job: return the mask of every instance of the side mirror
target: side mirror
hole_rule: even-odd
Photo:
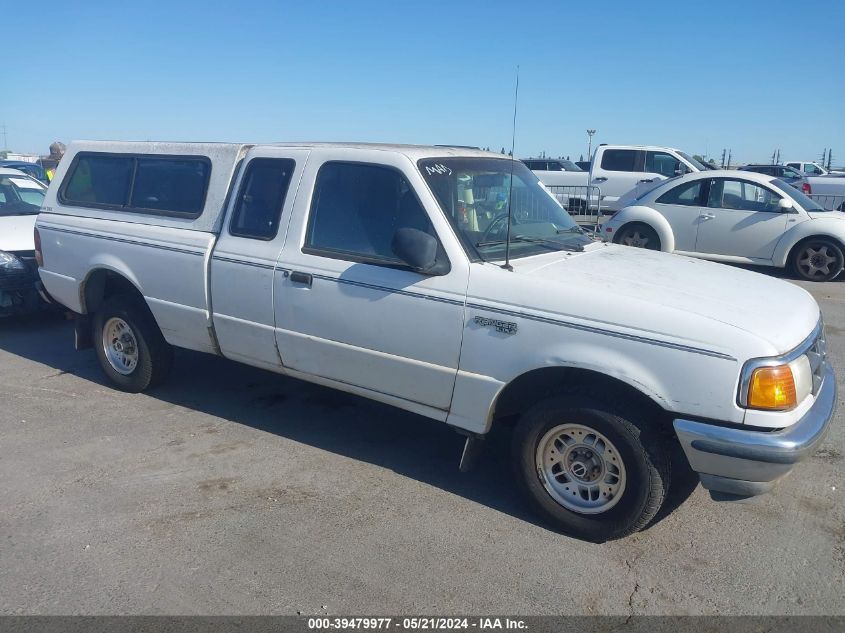
[[[680,176],[684,175],[688,173],[688,169],[683,165],[679,165],[675,170],[674,172],[676,176]]]
[[[427,275],[445,275],[449,270],[448,262],[438,260],[439,245],[437,239],[427,233],[417,229],[404,227],[396,230],[392,240],[391,247],[396,256],[416,272]]]
[[[794,209],[794,204],[792,200],[784,198],[781,198],[778,203],[779,210],[784,211],[788,211]]]

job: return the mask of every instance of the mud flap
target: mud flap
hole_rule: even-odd
[[[94,345],[93,344],[91,329],[91,321],[89,315],[77,315],[74,321],[74,345],[76,350],[79,351],[90,348]]]

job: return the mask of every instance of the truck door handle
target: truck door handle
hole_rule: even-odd
[[[654,179],[642,179],[637,182],[641,183],[650,183],[654,182]]]
[[[607,181],[607,178],[605,177],[597,177],[593,179],[593,182],[603,182]]]
[[[715,219],[715,215],[712,213],[702,213],[700,217],[705,220],[714,219]]]
[[[312,284],[312,275],[310,274],[298,271],[294,271],[290,273],[290,278],[291,282],[296,283],[307,285],[310,288]]]

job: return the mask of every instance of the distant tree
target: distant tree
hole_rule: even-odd
[[[579,162],[583,162],[584,161],[584,157],[583,154],[581,154],[579,160]]]
[[[508,151],[507,155],[511,157],[513,156],[513,152],[512,151]]]
[[[505,149],[503,146],[500,153],[504,155],[506,152],[505,153]]]
[[[0,159],[6,159],[8,155],[8,152],[4,150],[3,150],[1,151],[0,152]]]

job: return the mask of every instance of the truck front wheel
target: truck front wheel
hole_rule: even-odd
[[[106,376],[120,389],[128,392],[137,393],[162,382],[169,372],[172,362],[172,348],[164,339],[147,306],[141,299],[128,295],[116,295],[106,300],[97,312],[93,321],[93,340],[99,362]]]
[[[661,507],[669,484],[669,461],[657,434],[645,419],[625,411],[626,407],[610,405],[606,397],[585,395],[565,395],[544,400],[523,414],[515,431],[513,449],[517,478],[522,490],[534,507],[560,531],[581,539],[599,542],[625,537],[645,527]]]

